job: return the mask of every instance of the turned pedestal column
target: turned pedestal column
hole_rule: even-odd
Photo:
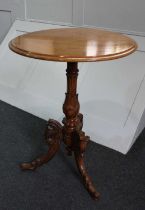
[[[56,153],[59,149],[60,145],[60,142],[63,141],[66,146],[66,148],[68,155],[72,155],[73,152],[74,154],[77,166],[81,175],[83,179],[84,184],[86,188],[90,194],[94,199],[98,199],[100,194],[97,192],[93,184],[91,179],[88,175],[85,167],[84,160],[84,153],[87,145],[89,141],[89,137],[85,135],[86,134],[82,131],[83,121],[83,115],[79,113],[80,105],[78,100],[77,87],[77,81],[78,73],[77,62],[68,62],[67,65],[66,75],[67,77],[67,90],[65,100],[63,106],[63,111],[65,115],[65,117],[62,122],[63,126],[58,122],[54,120],[49,120],[47,124],[47,127],[45,133],[46,142],[48,143],[49,147],[48,153],[37,158],[32,161],[27,163],[23,163],[20,165],[21,169],[26,170],[35,170],[35,169],[43,164],[48,162]]]

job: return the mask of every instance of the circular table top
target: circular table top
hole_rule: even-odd
[[[132,39],[119,33],[111,32],[103,30],[86,28],[63,28],[59,29],[51,29],[29,33],[19,36],[12,40],[9,44],[10,49],[15,52],[24,56],[45,60],[53,61],[72,62],[82,62],[95,61],[110,60],[120,58],[126,56],[130,54],[136,50],[137,46],[136,42]]]

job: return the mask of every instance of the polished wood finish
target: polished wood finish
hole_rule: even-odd
[[[75,62],[80,62],[109,60],[114,59],[120,58],[126,56],[136,50],[137,46],[135,41],[128,37],[118,33],[110,32],[103,30],[94,29],[86,28],[66,28],[62,29],[52,29],[30,33],[23,35],[17,37],[10,42],[9,46],[13,51],[17,53],[25,56],[34,58],[47,60],[52,61]]]
[[[77,62],[74,63],[70,62],[71,63],[67,63],[67,71],[66,69],[67,75],[66,73],[67,79],[67,91],[65,99],[63,106],[63,111],[65,115],[65,117],[62,122],[63,126],[58,122],[54,120],[50,120],[48,121],[47,126],[45,133],[45,138],[49,146],[49,148],[48,153],[41,156],[33,160],[33,161],[20,164],[21,169],[24,170],[34,170],[40,166],[48,162],[56,153],[59,149],[59,147],[62,140],[66,146],[67,154],[70,155],[74,154],[77,166],[81,175],[83,179],[84,184],[86,188],[90,194],[94,199],[99,199],[100,195],[96,190],[93,183],[86,170],[84,162],[84,153],[87,145],[90,139],[82,130],[83,124],[83,115],[79,113],[80,105],[78,100],[77,87],[77,81],[78,73]]]
[[[77,84],[78,70],[77,63],[68,63],[66,73],[67,71],[66,77],[67,75],[67,91],[65,100],[63,106],[63,111],[65,115],[65,117],[63,120],[63,125],[64,123],[63,130],[63,140],[66,145],[67,145],[67,149],[69,152],[69,156],[73,151],[74,153],[77,165],[84,182],[86,188],[90,194],[94,199],[98,199],[100,195],[96,190],[91,179],[88,175],[85,167],[84,160],[84,153],[89,140],[89,137],[85,135],[86,134],[82,131],[83,121],[83,115],[79,113],[80,105],[78,99],[77,88]]]
[[[47,125],[45,133],[45,138],[47,145],[48,143],[49,148],[48,152],[45,154],[37,158],[30,162],[20,164],[20,168],[23,170],[34,170],[40,166],[46,163],[50,160],[52,159],[59,149],[60,148],[60,144],[62,139],[62,127],[60,123],[54,120],[50,119],[47,124]]]
[[[88,143],[90,139],[82,130],[83,124],[83,115],[79,113],[80,107],[77,91],[78,63],[80,61],[97,61],[114,59],[126,56],[131,53],[134,52],[137,47],[136,43],[131,39],[120,34],[96,29],[74,28],[70,29],[54,29],[36,32],[20,36],[12,40],[9,45],[10,49],[19,54],[34,58],[55,61],[63,61],[67,62],[67,68],[66,72],[67,80],[67,90],[65,100],[63,106],[63,112],[65,116],[62,122],[63,125],[52,119],[48,121],[45,133],[45,139],[49,146],[48,152],[30,162],[23,163],[19,166],[24,170],[34,170],[38,167],[48,162],[56,153],[59,149],[61,141],[65,143],[68,155],[74,154],[77,166],[86,188],[94,200],[97,199],[101,196],[96,190],[93,183],[86,170],[84,162],[84,154]]]

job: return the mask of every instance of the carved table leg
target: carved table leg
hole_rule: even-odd
[[[83,179],[84,184],[86,188],[90,194],[94,199],[98,199],[100,195],[96,190],[91,179],[88,174],[85,167],[84,160],[84,154],[89,138],[88,136],[85,136],[85,134],[82,130],[83,124],[83,115],[79,113],[80,105],[78,99],[78,94],[76,93],[77,87],[77,77],[78,75],[77,62],[70,62],[68,63],[67,64],[67,71],[66,69],[67,75],[67,91],[65,100],[63,106],[63,111],[65,115],[65,117],[62,122],[65,125],[63,126],[58,122],[54,120],[49,120],[47,126],[45,134],[46,141],[49,145],[49,149],[47,153],[37,158],[30,162],[20,164],[21,169],[26,170],[35,170],[35,169],[43,164],[48,162],[56,153],[59,149],[60,147],[61,139],[65,143],[68,154],[68,155],[72,155],[72,151],[74,154],[77,166],[81,175]]]
[[[90,194],[93,198],[93,199],[98,200],[100,196],[100,193],[97,192],[91,178],[88,174],[84,163],[84,153],[87,145],[89,141],[90,140],[88,136],[85,136],[85,133],[81,131],[79,132],[75,132],[73,136],[74,146],[74,153],[77,166],[81,175],[83,179],[84,184],[86,188]]]
[[[67,91],[65,100],[63,106],[63,111],[65,115],[65,117],[63,120],[63,125],[64,123],[63,130],[63,140],[64,142],[67,146],[67,151],[71,154],[73,150],[75,156],[76,162],[79,170],[84,182],[86,188],[90,194],[94,199],[98,199],[100,195],[96,190],[91,179],[88,175],[85,167],[84,160],[84,153],[89,139],[82,130],[83,124],[83,115],[79,113],[80,105],[78,99],[78,94],[76,93],[77,87],[77,78],[78,74],[77,63],[76,62],[72,63],[68,63],[66,73],[67,71]]]
[[[59,149],[60,148],[60,144],[62,139],[62,127],[60,123],[54,120],[49,120],[47,124],[47,127],[45,133],[45,137],[46,141],[49,146],[48,152],[45,154],[37,158],[30,162],[24,163],[23,162],[20,166],[22,170],[35,170],[35,169],[43,164],[47,163],[49,160],[53,158],[53,157]]]

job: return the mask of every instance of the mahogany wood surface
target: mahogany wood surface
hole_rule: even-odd
[[[40,59],[53,61],[72,62],[80,62],[95,61],[110,60],[126,56],[136,50],[137,46],[136,42],[130,38],[121,34],[107,31],[103,30],[87,28],[64,28],[62,29],[51,29],[29,33],[17,37],[10,42],[9,47],[15,52],[24,56]]]
[[[67,62],[67,68],[66,72],[67,80],[67,90],[65,100],[63,106],[63,112],[65,116],[62,122],[63,125],[52,119],[48,121],[45,133],[45,139],[49,146],[48,152],[35,159],[30,162],[22,163],[20,167],[24,170],[34,170],[38,167],[48,162],[56,153],[59,149],[62,140],[66,146],[68,155],[74,154],[77,166],[86,188],[94,200],[97,199],[101,196],[96,190],[92,181],[87,172],[84,161],[84,154],[88,143],[90,139],[82,130],[83,124],[83,115],[79,113],[80,107],[77,91],[78,63],[84,61],[94,61],[109,60],[123,57],[135,51],[137,45],[135,41],[127,37],[120,34],[101,30],[84,28],[69,28],[67,29],[53,29],[35,32],[20,36],[12,40],[9,45],[10,49],[19,54],[33,58],[42,59],[53,61],[62,61]]]

